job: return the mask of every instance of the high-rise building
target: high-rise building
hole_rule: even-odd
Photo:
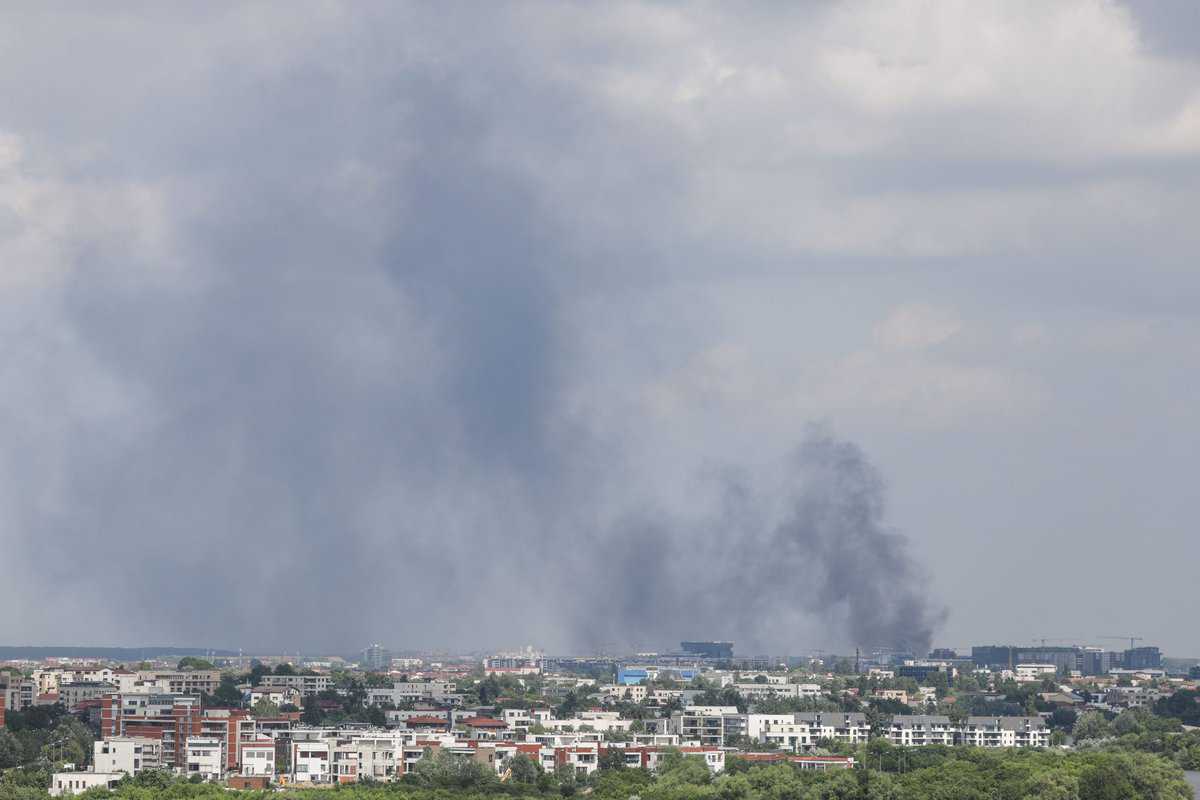
[[[999,668],[1010,668],[1016,664],[1015,648],[1004,645],[989,645],[985,646],[972,646],[972,660],[977,667]]]
[[[363,650],[363,668],[369,671],[382,672],[390,670],[391,652],[380,644],[374,643]]]
[[[1107,651],[1097,647],[1088,647],[1083,649],[1080,658],[1080,670],[1084,676],[1093,676],[1106,675],[1113,669],[1120,667],[1123,659],[1121,653],[1111,651]]]
[[[1162,667],[1161,653],[1158,647],[1149,646],[1130,649],[1124,651],[1123,666],[1128,669],[1157,669]]]

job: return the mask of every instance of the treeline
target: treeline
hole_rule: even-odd
[[[507,797],[545,800],[586,796],[592,800],[816,800],[1188,800],[1193,795],[1177,765],[1151,754],[1131,751],[1000,751],[969,748],[926,748],[906,749],[874,746],[860,754],[865,759],[878,758],[868,769],[807,771],[786,763],[758,765],[731,756],[724,773],[713,777],[702,761],[675,753],[667,757],[657,774],[612,764],[588,777],[576,777],[569,768],[547,773],[527,758],[515,764],[511,779],[502,782],[489,767],[461,757],[430,757],[400,782],[273,792],[231,792],[213,784],[194,784],[159,773],[146,773],[125,780],[113,791],[92,789],[83,796],[88,800],[213,800],[235,796],[237,800],[476,800]],[[0,800],[45,800],[46,790],[6,778],[0,784]]]
[[[6,716],[6,726],[0,729],[0,769],[8,769],[34,763],[71,763],[82,769],[90,762],[94,738],[88,726],[66,713],[61,705],[32,707],[22,712],[9,711]]]

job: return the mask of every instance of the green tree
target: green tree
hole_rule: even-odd
[[[15,734],[5,728],[0,728],[0,769],[6,769],[18,766],[22,763],[22,747]]]
[[[182,670],[211,670],[216,668],[211,662],[201,658],[193,656],[185,656],[178,661],[177,669]]]
[[[251,708],[253,715],[257,717],[273,717],[279,715],[281,707],[264,697],[258,700]]]
[[[252,686],[257,686],[261,685],[263,675],[271,674],[271,670],[260,662],[254,660],[249,673],[249,681]]]
[[[223,675],[218,686],[210,698],[213,705],[220,707],[241,707],[243,702],[243,692],[237,688],[235,677],[228,675]]]
[[[314,695],[309,695],[304,698],[301,719],[302,723],[308,726],[318,726],[322,724],[325,716],[318,697]]]
[[[1100,711],[1087,711],[1079,716],[1074,726],[1073,731],[1074,738],[1078,741],[1090,739],[1104,738],[1111,735],[1111,728],[1105,716]]]
[[[511,781],[523,784],[535,784],[543,771],[540,765],[523,753],[518,753],[509,760],[508,767],[511,771]]]
[[[608,747],[601,752],[598,761],[598,767],[601,769],[624,769],[626,765],[624,749],[615,747]]]
[[[1079,800],[1130,800],[1144,795],[1136,791],[1126,771],[1111,761],[1105,761],[1086,768],[1079,776]]]

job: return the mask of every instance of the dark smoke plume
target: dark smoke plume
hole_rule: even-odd
[[[714,518],[692,521],[644,518],[627,523],[609,544],[615,567],[609,575],[622,576],[612,598],[620,610],[610,616],[621,623],[601,629],[604,641],[647,643],[668,643],[676,633],[731,639],[754,652],[798,651],[824,644],[893,649],[925,654],[946,612],[926,592],[924,573],[908,554],[905,538],[884,528],[884,482],[859,448],[815,426],[787,463],[781,484],[771,489],[750,486],[738,479],[725,478],[719,512]]]

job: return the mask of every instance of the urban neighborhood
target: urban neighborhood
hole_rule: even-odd
[[[651,774],[682,760],[701,764],[713,776],[759,764],[785,764],[798,771],[835,771],[882,765],[928,748],[1076,749],[1127,734],[1200,724],[1200,668],[1194,660],[1171,659],[1130,636],[1129,647],[984,645],[963,653],[942,648],[923,654],[860,650],[848,655],[740,656],[729,641],[683,641],[678,648],[619,656],[550,656],[531,648],[484,655],[418,654],[372,645],[353,657],[206,653],[125,661],[74,656],[11,659],[0,673],[0,765],[11,773],[39,775],[51,797],[108,789],[149,776],[246,789],[436,780],[437,771],[454,770],[497,782],[582,787],[604,770],[640,768]],[[1189,746],[1178,750],[1179,767],[1200,767],[1200,739],[1189,733]]]

